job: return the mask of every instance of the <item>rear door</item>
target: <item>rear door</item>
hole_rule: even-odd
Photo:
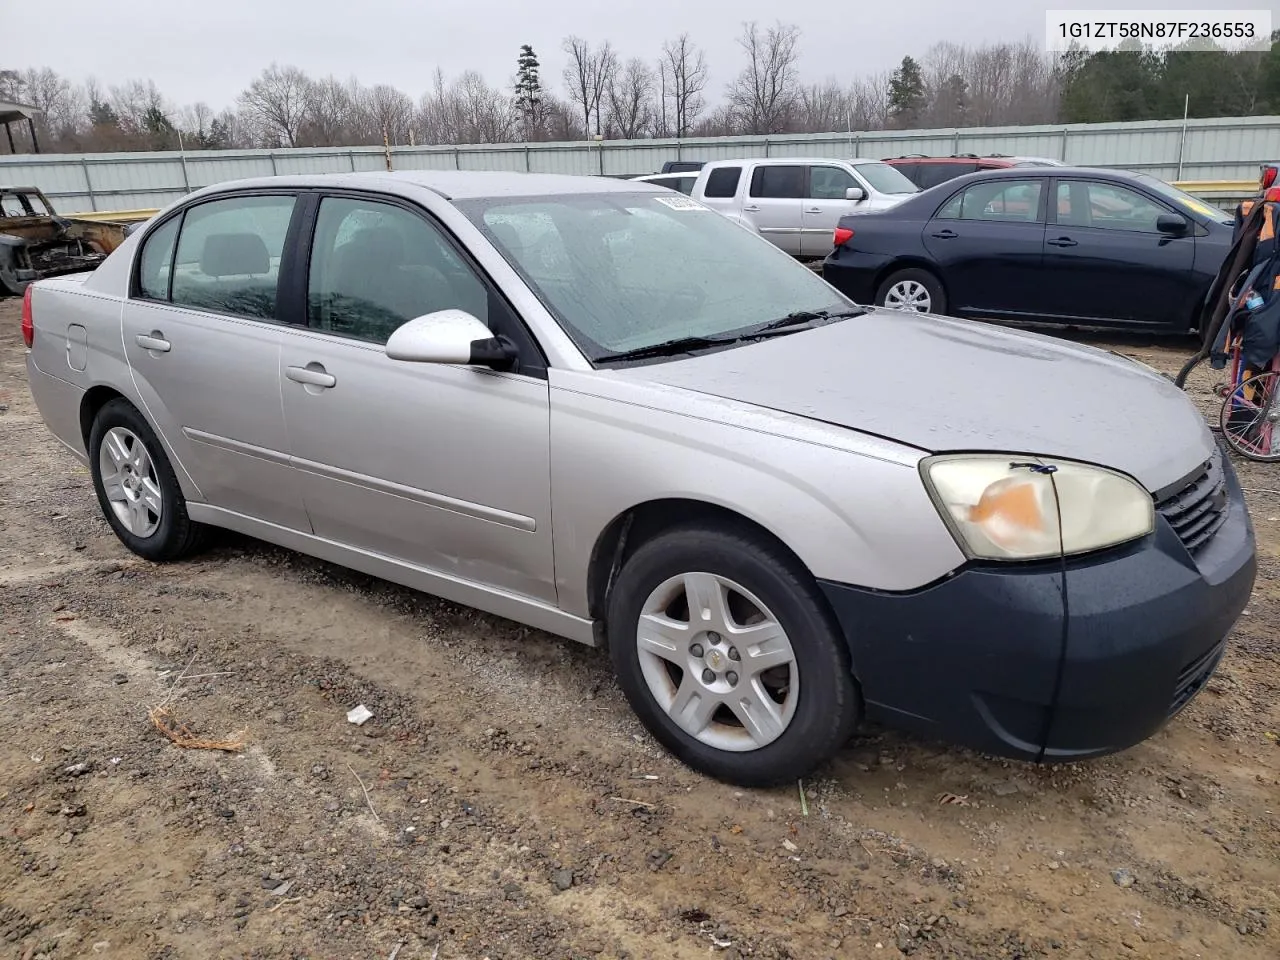
[[[840,218],[855,209],[856,204],[845,197],[847,189],[862,186],[850,173],[840,165],[809,165],[807,187],[802,213],[801,256],[818,258],[825,257],[833,250],[833,232]]]
[[[764,237],[792,256],[801,256],[801,245],[804,196],[807,185],[807,166],[797,163],[759,163],[753,170],[743,208],[744,215]]]
[[[283,325],[278,292],[298,202],[296,195],[286,192],[220,197],[197,203],[150,232],[143,242],[133,290],[122,311],[123,347],[139,394],[153,425],[208,504],[294,530],[309,530],[288,452],[279,378],[279,352]]]
[[[991,318],[1039,316],[1052,308],[1042,273],[1045,224],[1044,217],[1048,179],[1008,179],[1003,177],[970,184],[952,194],[924,227],[921,240],[939,269],[948,296],[949,310],[965,315]]]
[[[1195,239],[1191,230],[1180,236],[1165,235],[1155,227],[1158,216],[1176,211],[1142,192],[1117,183],[1083,178],[1057,178],[1045,244],[1046,278],[1054,292],[1054,302],[1064,319],[1068,319],[1187,328],[1203,280],[1194,273]]]

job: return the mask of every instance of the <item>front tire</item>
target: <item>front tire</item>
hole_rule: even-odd
[[[875,305],[899,309],[913,310],[920,313],[941,314],[946,313],[946,298],[941,283],[935,275],[921,268],[909,268],[894,272],[882,282],[876,292]]]
[[[618,681],[635,713],[658,741],[687,765],[719,780],[745,787],[772,786],[806,776],[848,741],[860,716],[860,704],[846,645],[809,574],[795,560],[764,538],[712,526],[669,531],[640,546],[624,565],[609,598],[607,622],[610,651]]]
[[[130,551],[155,563],[181,559],[196,550],[203,540],[205,528],[188,517],[184,498],[173,470],[153,430],[134,406],[121,397],[107,402],[96,415],[90,433],[88,447],[92,479],[101,509],[113,531]]]

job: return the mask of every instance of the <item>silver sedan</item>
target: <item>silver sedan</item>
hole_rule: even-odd
[[[284,177],[216,185],[185,197],[141,227],[93,273],[39,282],[29,289],[23,315],[31,391],[50,430],[89,465],[105,518],[127,548],[154,561],[175,561],[196,549],[208,527],[229,528],[608,650],[625,696],[657,740],[699,771],[746,786],[793,780],[833,756],[865,717],[997,754],[1037,761],[1082,758],[1122,749],[1151,735],[1203,687],[1255,580],[1254,534],[1234,475],[1192,404],[1165,380],[1119,357],[1041,337],[941,318],[857,306],[785,254],[688,197],[652,185],[596,178],[455,172]]]

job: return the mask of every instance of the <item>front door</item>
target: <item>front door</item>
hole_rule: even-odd
[[[1047,179],[1010,180],[1002,178],[972,184],[952,194],[923,228],[922,241],[937,266],[948,295],[949,310],[965,316],[997,318],[1035,317],[1052,308],[1041,269],[1044,237],[1044,197]]]
[[[1203,282],[1193,273],[1195,240],[1190,231],[1178,236],[1161,233],[1156,226],[1157,218],[1173,211],[1136,190],[1118,184],[1080,179],[1059,179],[1045,242],[1045,263],[1063,319],[1172,326],[1186,330],[1197,303],[1197,284]]]
[[[807,168],[802,164],[773,164],[761,163],[754,168],[743,207],[744,216],[755,225],[760,234],[786,252],[795,256],[801,256],[802,218],[803,198],[806,186]]]
[[[833,234],[840,218],[854,211],[856,204],[845,197],[849,188],[862,186],[847,170],[835,165],[813,165],[808,168],[808,182],[803,207],[801,254],[807,258],[824,258],[834,250]]]
[[[307,531],[307,521],[290,466],[279,382],[280,323],[277,291],[285,242],[297,201],[293,195],[256,195],[219,199],[195,205],[161,225],[145,239],[136,287],[122,310],[123,345],[145,412],[175,459],[175,469],[186,472],[208,504],[292,529]]]
[[[493,326],[512,323],[509,308],[427,215],[397,203],[357,196],[326,196],[318,202],[307,282],[307,327],[285,331],[278,375],[292,455],[310,522],[319,536],[438,573],[546,601],[554,601],[549,465],[549,392],[545,376],[475,367],[395,361],[384,354],[385,341],[403,322],[442,309],[461,308]]]

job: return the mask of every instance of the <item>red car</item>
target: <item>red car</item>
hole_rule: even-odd
[[[894,158],[885,158],[884,162],[895,167],[922,190],[924,190],[965,174],[986,170],[1028,166],[1061,166],[1060,161],[1045,158],[995,155],[981,157],[976,155],[957,155],[942,157],[919,155],[910,155]]]

